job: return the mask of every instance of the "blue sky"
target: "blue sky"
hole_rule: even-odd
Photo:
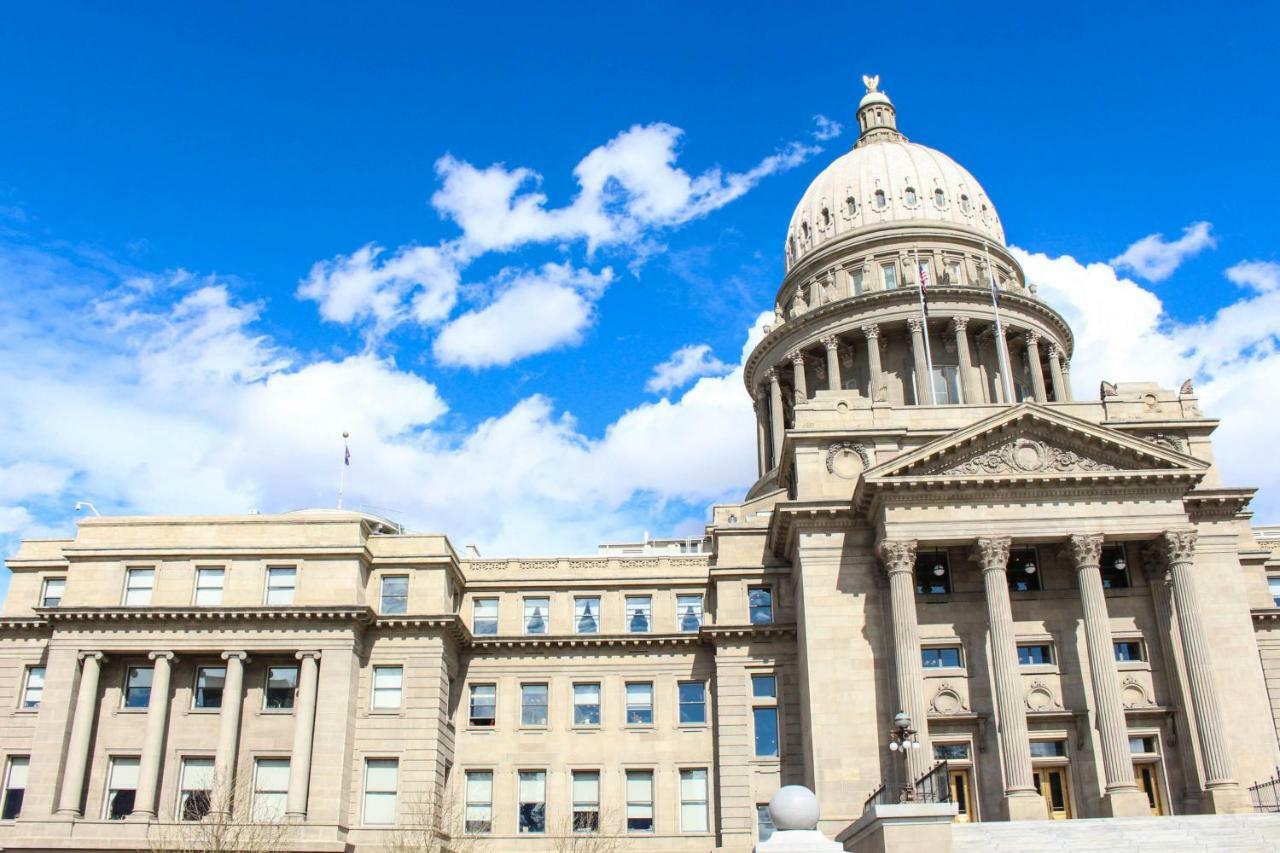
[[[1271,201],[1280,191],[1272,144],[1280,125],[1275,103],[1277,12],[1264,4],[1167,5],[1159,18],[1137,3],[1051,7],[914,4],[909,10],[652,3],[530,6],[257,4],[12,7],[0,25],[0,359],[0,545],[11,554],[20,536],[69,533],[75,499],[92,499],[103,512],[273,511],[333,502],[342,428],[353,431],[350,501],[494,553],[584,551],[601,539],[698,530],[709,502],[738,494],[754,477],[751,412],[734,365],[782,275],[781,238],[792,207],[815,173],[850,145],[861,73],[880,73],[908,137],[944,150],[983,181],[1032,277],[1077,327],[1076,393],[1090,395],[1099,376],[1177,383],[1194,374],[1209,413],[1239,424],[1221,461],[1229,482],[1268,486],[1280,477],[1259,459],[1275,437],[1255,388],[1273,383],[1280,267]],[[822,139],[817,115],[844,124],[844,134]]]

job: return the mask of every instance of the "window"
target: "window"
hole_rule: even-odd
[[[1066,745],[1065,741],[1058,740],[1054,741],[1040,741],[1034,740],[1030,742],[1030,750],[1032,758],[1041,758],[1066,757]]]
[[[961,743],[934,743],[934,757],[936,761],[959,760],[968,760],[970,757],[970,745],[966,742]]]
[[[1156,747],[1156,738],[1153,736],[1131,736],[1128,738],[1129,744],[1129,749],[1132,754],[1153,754],[1157,752]]]
[[[545,833],[545,771],[519,771],[519,786],[518,830],[520,834]]]
[[[680,770],[680,824],[682,832],[709,832],[708,791],[708,774],[706,769]]]
[[[679,719],[680,724],[700,724],[706,722],[706,690],[705,683],[700,681],[692,681],[678,683]]]
[[[631,633],[646,633],[650,631],[651,619],[651,596],[626,596],[625,600],[627,624],[627,630]]]
[[[756,804],[757,828],[758,841],[763,842],[769,840],[774,832],[775,828],[767,804]]]
[[[203,758],[183,758],[181,763],[180,782],[177,817],[181,821],[200,821],[210,812],[214,770],[214,759]]]
[[[225,667],[197,667],[195,689],[193,697],[193,706],[197,708],[212,709],[221,708],[222,704],[226,671]]]
[[[1047,665],[1052,665],[1054,661],[1053,648],[1051,644],[1020,644],[1016,647],[1020,666]]]
[[[524,611],[525,633],[531,635],[539,635],[548,633],[549,599],[545,597],[524,598]]]
[[[407,612],[409,579],[407,575],[386,575],[381,578],[380,614],[402,614]]]
[[[123,820],[133,812],[136,794],[139,761],[138,757],[119,757],[110,759],[106,800],[104,808],[104,817],[108,820]]]
[[[960,204],[963,211],[967,216],[972,213],[972,204],[970,198],[967,194],[962,194],[960,198]]]
[[[950,580],[949,561],[947,552],[942,550],[918,552],[915,562],[914,569],[917,594],[929,595],[934,594],[946,594],[950,592]]]
[[[1268,577],[1268,587],[1275,606],[1280,607],[1280,577]]]
[[[269,666],[266,672],[266,685],[264,695],[264,708],[270,710],[288,710],[293,708],[298,676],[298,666]]]
[[[12,820],[20,816],[26,787],[29,764],[29,756],[12,756],[8,759],[5,771],[3,795],[3,801],[0,805],[0,819],[7,820]]]
[[[1141,640],[1123,640],[1113,642],[1115,658],[1116,662],[1141,662],[1146,660],[1145,651],[1143,644]]]
[[[46,669],[42,666],[31,666],[26,669],[21,706],[23,710],[31,710],[38,709],[41,703]]]
[[[201,567],[196,569],[196,580],[194,596],[194,605],[199,606],[215,606],[222,604],[225,575],[225,570],[221,568],[215,568]]]
[[[703,617],[703,596],[695,594],[677,595],[677,614],[679,631],[689,633],[696,632],[700,629]]]
[[[545,682],[537,684],[521,684],[521,724],[527,726],[546,726],[548,722],[548,686]]]
[[[809,241],[809,237],[810,233],[808,223],[806,222],[802,222],[801,227],[804,240],[806,243]]]
[[[49,577],[44,580],[41,597],[41,606],[46,607],[57,607],[59,606],[65,590],[66,579],[62,577]]]
[[[372,695],[372,708],[376,710],[389,710],[400,709],[402,702],[403,674],[403,667],[399,665],[382,665],[373,667]]]
[[[917,205],[918,201],[917,193],[914,187],[907,186],[904,192],[904,202],[909,207],[914,207]]]
[[[472,633],[477,636],[489,636],[498,634],[498,614],[499,600],[495,598],[478,598],[473,601],[473,612]]]
[[[767,587],[751,587],[748,592],[748,596],[750,623],[756,625],[771,624],[773,620],[773,606],[771,589]]]
[[[582,726],[589,725],[600,725],[600,683],[575,683],[573,687],[574,703],[574,725]]]
[[[934,203],[940,209],[945,207],[946,201],[945,192],[940,188],[936,188],[934,192]]]
[[[852,291],[855,296],[862,294],[864,287],[864,270],[860,267],[852,271]]]
[[[944,283],[949,285],[960,286],[964,283],[963,278],[962,267],[959,260],[946,260],[944,267]]]
[[[886,263],[881,266],[883,290],[896,289],[897,285],[896,265],[893,263]]]
[[[854,216],[857,211],[857,203],[855,197],[851,195],[846,198],[846,211],[849,216]]]
[[[492,829],[492,805],[493,773],[489,771],[466,771],[464,831],[468,834],[488,834]]]
[[[469,724],[474,727],[493,727],[496,723],[496,684],[473,684],[470,689],[470,699]]]
[[[296,567],[275,567],[268,570],[265,605],[287,606],[293,604],[296,582]]]
[[[626,724],[631,725],[653,725],[653,686],[651,682],[628,682],[625,687],[626,691]]]
[[[127,668],[123,707],[128,708],[147,708],[149,704],[153,675],[154,671],[152,667],[142,667],[136,666]]]
[[[126,571],[126,585],[123,605],[130,606],[145,606],[150,605],[154,583],[155,570],[151,568],[131,568]]]
[[[934,365],[932,373],[932,379],[934,394],[933,402],[937,405],[953,405],[963,403],[958,366],[952,365]]]
[[[822,207],[820,215],[821,215],[822,223],[824,229],[830,226],[831,220],[829,209],[825,207]]]
[[[957,646],[950,646],[946,647],[926,647],[921,649],[922,665],[925,669],[934,668],[957,668],[962,666],[961,648]]]
[[[1040,574],[1036,548],[1032,547],[1011,548],[1006,570],[1009,591],[1033,591],[1041,589]]]
[[[577,597],[574,602],[575,612],[575,631],[580,634],[597,634],[599,630],[600,599],[597,595],[590,597]]]
[[[589,834],[599,832],[600,795],[600,773],[596,771],[572,771],[573,829],[575,833]]]
[[[883,190],[877,189],[874,194],[874,202],[876,208],[882,210],[887,207],[887,200],[885,192]]]
[[[1100,570],[1102,582],[1104,589],[1111,589],[1128,588],[1130,584],[1127,562],[1123,545],[1116,544],[1114,545],[1104,545],[1100,558]]]
[[[285,815],[290,769],[290,760],[286,759],[256,759],[255,766],[252,811],[252,818],[256,821],[277,821]]]
[[[391,825],[395,824],[398,781],[398,759],[366,759],[363,822],[367,825]]]
[[[771,675],[752,675],[752,686],[754,734],[754,754],[758,757],[775,757],[779,756],[778,739],[777,679]]]
[[[776,677],[769,675],[752,675],[752,696],[757,699],[766,698],[771,698],[776,699],[777,694],[776,683]]]
[[[645,770],[627,770],[626,775],[626,824],[628,833],[649,833],[654,831],[653,771]]]

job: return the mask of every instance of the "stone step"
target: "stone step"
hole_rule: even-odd
[[[953,832],[953,853],[1280,853],[1280,814],[1248,814],[1109,819],[1091,819],[1053,822],[1019,823],[998,822],[956,825]]]

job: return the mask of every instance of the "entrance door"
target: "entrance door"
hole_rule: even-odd
[[[1135,778],[1141,788],[1146,795],[1152,815],[1164,815],[1165,811],[1161,794],[1157,763],[1153,762],[1140,762],[1134,764],[1134,770]]]
[[[1067,767],[1040,767],[1033,769],[1034,779],[1037,790],[1045,800],[1050,817],[1058,820],[1072,818],[1069,790]]]
[[[971,770],[967,768],[952,768],[948,774],[952,800],[957,806],[956,822],[967,823],[975,820]]]

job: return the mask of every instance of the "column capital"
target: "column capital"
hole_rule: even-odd
[[[321,651],[317,650],[304,650],[296,652],[295,657],[299,660],[305,660],[309,658],[314,659],[318,661],[321,657]]]
[[[1066,541],[1066,548],[1070,554],[1076,569],[1099,565],[1104,536],[1101,534],[1071,534]]]
[[[1024,337],[1026,344],[1029,348],[1037,348],[1042,337],[1036,330],[1027,330],[1024,335]]]
[[[874,323],[865,324],[860,327],[865,337],[869,339],[878,339],[880,334],[880,328],[878,324]]]
[[[220,656],[222,660],[227,661],[233,659],[237,659],[243,663],[249,661],[249,654],[245,651],[223,651]]]
[[[1007,567],[1011,545],[1011,537],[980,537],[975,541],[971,553],[972,559],[980,565],[984,572],[991,571],[1005,571]]]
[[[1160,538],[1160,545],[1167,560],[1170,564],[1191,563],[1194,557],[1197,540],[1197,533],[1193,530],[1177,530],[1175,531],[1165,531]]]
[[[838,339],[834,334],[821,337],[820,341],[824,346],[829,351],[838,349]]]
[[[920,318],[912,317],[907,319],[908,326],[912,334],[921,333],[923,329],[923,324]]]
[[[78,661],[82,663],[88,659],[92,659],[99,664],[107,660],[106,654],[100,651],[80,651],[77,655]]]
[[[790,351],[786,354],[786,358],[791,361],[793,365],[800,366],[804,364],[805,356],[803,352],[798,349]]]
[[[775,384],[779,381],[778,371],[777,371],[776,367],[770,367],[763,371],[764,378],[768,381]]]
[[[900,572],[913,572],[917,549],[917,540],[881,540],[877,547],[878,553],[887,573],[892,574]]]
[[[161,660],[162,659],[172,663],[176,656],[174,652],[170,651],[153,651],[148,653],[148,658],[153,661]]]
[[[951,324],[955,332],[963,333],[967,332],[967,326],[969,322],[969,318],[961,316],[952,317]]]
[[[1047,351],[1048,356],[1052,361],[1060,358],[1062,353],[1057,344],[1049,344]]]
[[[1061,368],[1064,374],[1070,373],[1070,361],[1063,356],[1061,363]]]

